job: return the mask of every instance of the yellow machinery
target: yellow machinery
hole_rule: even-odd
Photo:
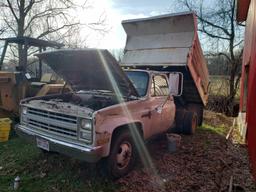
[[[28,61],[29,54],[27,49],[33,49],[33,54],[37,52],[41,52],[46,50],[46,48],[52,48],[57,49],[62,47],[64,45],[54,42],[41,40],[27,37],[10,38],[0,39],[6,42],[2,50],[2,54],[0,62],[0,117],[16,117],[19,113],[19,104],[20,100],[26,98],[26,97],[41,96],[49,94],[59,93],[62,91],[66,91],[70,90],[69,86],[64,88],[64,84],[63,80],[56,76],[53,72],[49,72],[50,68],[45,74],[44,70],[44,66],[40,59],[37,62],[33,61],[34,65],[37,65],[35,72],[31,72],[31,65]],[[8,47],[14,44],[18,50],[19,54],[18,63],[14,70],[8,70],[8,67],[4,67],[10,65],[10,61],[5,62],[5,57],[8,57]]]

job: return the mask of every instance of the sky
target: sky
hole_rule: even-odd
[[[111,50],[119,50],[124,48],[126,40],[126,35],[122,27],[121,22],[123,20],[149,17],[163,14],[187,11],[185,7],[183,7],[179,4],[179,0],[91,0],[92,8],[80,15],[80,17],[86,18],[93,21],[96,17],[97,19],[103,12],[106,17],[106,23],[110,30],[103,36],[96,33],[92,31],[87,31],[85,30],[84,34],[86,34],[86,47],[101,48]],[[207,52],[211,50],[213,45],[209,38],[205,34],[199,33],[199,37],[203,50]],[[214,1],[210,0],[204,0],[205,9],[214,7]],[[77,0],[82,1],[84,0]]]
[[[160,0],[161,4],[160,2],[155,0],[94,0],[92,3],[92,7],[91,11],[81,14],[81,17],[90,18],[94,19],[98,17],[103,13],[106,17],[106,22],[109,29],[108,32],[104,36],[96,34],[95,32],[91,32],[87,37],[87,46],[92,47],[111,49],[117,49],[124,48],[126,39],[126,35],[121,25],[122,20],[130,19],[147,17],[165,13],[170,12],[170,6],[171,0]]]

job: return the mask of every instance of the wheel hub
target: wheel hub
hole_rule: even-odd
[[[122,143],[119,147],[119,148],[116,158],[117,156],[117,165],[119,169],[122,169],[126,167],[129,163],[131,159],[132,147],[130,143],[126,142],[124,143]]]

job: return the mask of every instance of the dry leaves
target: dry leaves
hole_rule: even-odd
[[[167,149],[167,142],[165,137],[160,138],[151,142],[147,146],[154,164],[157,174],[152,174],[152,172],[139,168],[144,166],[139,161],[137,168],[125,177],[120,179],[116,182],[121,185],[120,191],[173,191],[177,192],[194,191],[221,191],[219,192],[229,191],[229,185],[231,177],[233,177],[232,183],[233,187],[233,191],[256,191],[256,188],[251,174],[250,173],[246,146],[238,144],[233,144],[232,142],[225,139],[225,135],[218,134],[211,131],[199,130],[194,136],[182,136],[181,148],[174,154],[169,153]],[[206,115],[206,121],[211,123],[210,120],[210,116],[214,114],[213,126],[226,125],[228,131],[230,125],[232,125],[233,119],[217,114],[208,111]]]

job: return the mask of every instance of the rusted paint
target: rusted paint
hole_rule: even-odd
[[[111,137],[111,134],[105,131],[106,132],[101,133],[96,131],[97,145],[103,145],[109,142]]]
[[[142,118],[149,118],[150,119],[152,115],[151,111],[148,112],[141,115]]]
[[[174,122],[175,109],[175,105],[172,97],[167,101],[168,103],[164,105],[163,110],[161,114],[157,113],[155,109],[164,103],[167,97],[151,97],[150,90],[151,84],[149,83],[147,94],[148,99],[140,100],[136,100],[123,103],[105,108],[100,110],[95,113],[96,125],[98,132],[103,132],[106,130],[111,134],[114,130],[116,128],[127,124],[138,123],[142,124],[144,132],[144,138],[146,139],[152,136],[156,132],[166,131]],[[149,111],[151,111],[151,118],[142,118],[143,114],[148,114]],[[109,116],[109,114],[119,114],[113,118],[113,116]],[[163,114],[167,116],[168,118],[163,117]]]
[[[246,21],[247,17],[247,15],[249,7],[251,0],[237,0],[237,12],[236,19],[239,23],[240,22]]]

